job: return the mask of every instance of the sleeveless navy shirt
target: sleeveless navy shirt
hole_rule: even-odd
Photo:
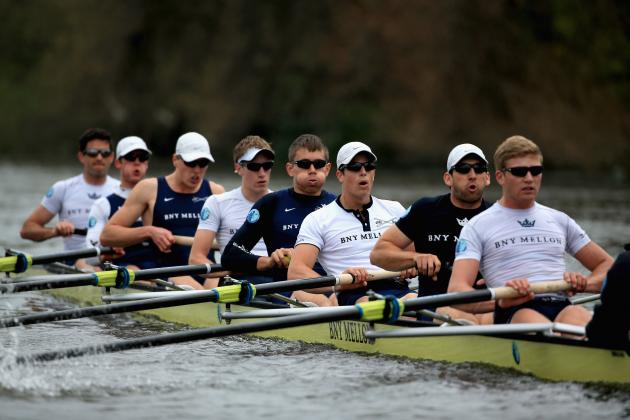
[[[212,193],[209,181],[204,179],[198,191],[194,193],[179,193],[172,190],[163,176],[157,179],[158,184],[157,193],[153,214],[153,225],[167,229],[174,235],[194,237],[197,228],[199,215],[205,201]],[[188,265],[188,261],[191,247],[174,244],[170,253],[163,253],[155,248],[159,259],[159,263],[161,267],[181,265]]]

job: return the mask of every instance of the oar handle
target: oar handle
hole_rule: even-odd
[[[530,283],[530,290],[536,294],[551,293],[565,291],[571,289],[571,285],[563,280],[553,280],[555,281],[550,281]],[[494,289],[495,299],[514,298],[521,297],[517,290],[511,287],[499,287]]]
[[[173,235],[173,236],[175,240],[175,244],[185,246],[191,246],[193,245],[194,237],[177,235]],[[220,249],[215,237],[212,244],[211,249],[215,250],[219,250]]]
[[[368,271],[368,281],[374,281],[378,280],[389,279],[400,276],[400,272],[395,272],[382,270],[380,271]],[[339,282],[338,284],[351,284],[355,282],[354,278],[351,274],[343,273],[338,276]]]

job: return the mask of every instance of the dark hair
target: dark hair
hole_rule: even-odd
[[[321,138],[315,135],[311,134],[302,134],[293,141],[289,147],[288,152],[288,158],[289,162],[294,161],[297,150],[303,148],[307,149],[310,152],[319,151],[323,151],[325,156],[325,160],[328,161],[329,159],[329,153],[328,149],[324,144]]]
[[[83,133],[79,139],[79,151],[84,152],[86,148],[88,142],[92,140],[101,140],[109,142],[110,150],[112,147],[112,136],[107,130],[99,128],[90,128]]]

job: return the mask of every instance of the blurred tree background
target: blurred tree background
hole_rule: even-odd
[[[284,157],[287,145],[301,132],[321,134],[334,152],[344,141],[365,140],[392,164],[408,167],[443,163],[450,147],[465,140],[479,144],[491,155],[497,144],[510,134],[523,134],[541,144],[547,164],[563,168],[630,170],[630,2],[619,0],[568,1],[484,0],[202,0],[0,0],[0,46],[0,138],[5,158],[28,156],[72,160],[78,136],[86,127],[101,126],[110,130],[116,138],[133,134],[143,136],[158,155],[172,154],[176,138],[185,131],[197,131],[209,137],[214,155],[227,160],[233,146],[244,134],[259,134],[269,139]]]

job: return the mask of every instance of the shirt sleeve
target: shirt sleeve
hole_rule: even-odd
[[[96,247],[100,246],[100,235],[109,218],[110,209],[109,200],[102,198],[93,203],[88,216],[86,243],[86,247]]]
[[[219,229],[221,222],[221,216],[217,196],[211,195],[205,202],[201,210],[199,220],[198,229],[204,230],[208,230],[216,233]]]
[[[54,214],[58,214],[61,212],[62,208],[63,199],[65,194],[65,185],[62,181],[58,181],[51,187],[49,189],[43,198],[41,204],[45,208],[50,212]]]
[[[413,238],[417,235],[414,233],[420,230],[417,222],[421,220],[421,215],[419,214],[419,210],[418,206],[416,202],[409,207],[401,216],[400,218],[395,224],[400,230],[404,234],[409,238]]]
[[[469,222],[463,228],[456,244],[455,253],[455,260],[471,259],[481,261],[482,250],[483,248],[481,240],[477,232]]]
[[[306,244],[314,245],[321,250],[324,244],[324,239],[322,236],[320,227],[317,218],[315,217],[316,211],[306,216],[301,225],[296,241],[295,245]]]
[[[256,265],[260,256],[251,253],[251,251],[263,236],[265,226],[270,223],[275,204],[274,195],[268,194],[257,201],[252,207],[247,215],[244,223],[232,237],[226,246],[221,257],[221,262],[224,267],[230,270],[248,273],[257,272]]]
[[[579,226],[575,220],[568,216],[566,216],[567,220],[566,225],[566,250],[570,255],[575,256],[576,253],[590,242],[591,240],[584,230]]]

